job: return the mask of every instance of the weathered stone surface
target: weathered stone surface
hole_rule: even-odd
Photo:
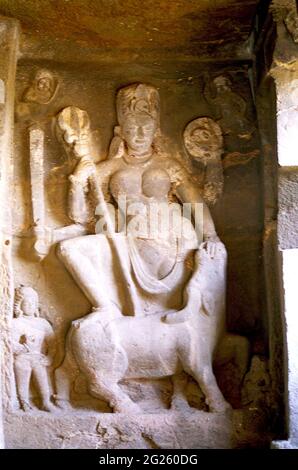
[[[252,19],[256,11],[259,0],[249,0],[244,3],[237,0],[221,0],[215,4],[212,0],[190,0],[184,1],[148,0],[145,7],[137,0],[117,0],[99,1],[86,5],[85,0],[78,0],[74,2],[62,1],[54,5],[50,2],[44,1],[37,2],[29,0],[25,2],[19,1],[0,0],[0,14],[14,17],[21,20],[24,33],[23,52],[40,58],[65,59],[88,61],[101,58],[112,58],[120,52],[123,61],[129,55],[130,60],[135,56],[143,57],[153,52],[156,58],[161,47],[164,49],[164,54],[178,53],[196,55],[199,50],[200,55],[213,53],[224,56],[223,50],[233,59],[241,43],[245,43],[250,33]]]
[[[83,412],[71,415],[63,413],[59,415],[47,415],[43,413],[37,413],[26,416],[18,413],[7,416],[5,420],[5,430],[7,438],[7,447],[11,449],[31,448],[74,449],[72,448],[103,449],[206,449],[214,448],[223,449],[228,448],[269,447],[271,435],[266,418],[261,412],[251,411],[236,411],[228,418],[222,415],[209,415],[203,412],[192,410],[189,414],[171,413],[131,416],[124,415],[98,414]],[[22,436],[18,431],[20,425],[23,430]]]
[[[283,276],[284,302],[284,332],[286,340],[286,354],[285,369],[286,383],[287,403],[288,425],[287,431],[288,441],[277,441],[273,443],[273,447],[280,448],[298,448],[298,411],[297,407],[298,399],[298,347],[296,331],[297,331],[297,283],[298,249],[290,249],[282,251],[282,270]]]
[[[278,184],[279,190],[279,201],[278,224],[278,240],[280,250],[295,248],[298,248],[298,226],[297,222],[298,214],[298,167],[290,167],[288,168],[280,169],[279,174],[279,180]]]
[[[277,68],[273,73],[276,82],[277,92],[277,133],[278,161],[281,166],[298,166],[298,158],[296,148],[296,146],[298,119],[296,109],[296,105],[298,97],[297,87],[298,83],[298,78],[297,63],[296,65],[292,62],[289,68],[285,67]]]
[[[297,74],[298,70],[297,61],[297,3],[290,0],[283,0],[279,2],[274,1],[272,6],[278,26],[277,46],[274,56],[274,63],[273,74],[276,84],[277,106],[277,119],[278,159],[281,167],[279,171],[278,190],[279,207],[278,216],[278,239],[279,249],[283,250],[281,254],[282,264],[281,272],[282,294],[282,318],[283,336],[285,340],[284,354],[286,401],[287,428],[286,433],[289,440],[273,442],[273,447],[280,448],[297,448],[297,442],[297,346],[297,341],[294,332],[296,328],[296,321],[297,289],[296,285],[297,273],[297,219],[298,215],[297,206],[298,201],[297,182],[297,153],[296,149],[297,119]]]
[[[4,447],[4,438],[2,428],[2,406],[4,402],[3,396],[6,396],[8,378],[11,374],[11,361],[8,354],[10,348],[8,332],[9,328],[9,324],[12,316],[12,294],[13,288],[11,254],[11,201],[9,197],[12,174],[13,161],[12,156],[13,113],[15,93],[15,81],[16,65],[18,50],[18,24],[15,20],[0,19],[0,47],[1,51],[0,66],[0,195],[1,205],[0,228],[0,282],[1,286],[0,315],[0,328],[1,332],[0,343],[0,447]]]

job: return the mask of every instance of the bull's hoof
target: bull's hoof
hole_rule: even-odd
[[[228,402],[224,401],[219,401],[221,402],[214,403],[211,405],[209,405],[209,411],[213,413],[227,413],[232,411],[232,407],[231,406]]]
[[[131,414],[137,414],[141,413],[141,410],[139,406],[133,402],[128,402],[124,401],[126,402],[117,403],[112,406],[114,413]]]
[[[188,401],[184,398],[180,397],[182,398],[176,398],[172,399],[171,404],[171,409],[172,411],[181,412],[190,411],[191,407],[189,405]]]

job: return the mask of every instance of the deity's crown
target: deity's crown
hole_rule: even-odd
[[[121,123],[127,116],[140,116],[145,117],[147,116],[155,120],[159,120],[159,94],[156,88],[150,85],[136,83],[120,89],[117,95],[117,112],[119,123]]]

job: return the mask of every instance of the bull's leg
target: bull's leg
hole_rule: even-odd
[[[195,367],[192,373],[193,376],[197,381],[201,388],[201,389],[205,396],[206,402],[211,412],[223,412],[231,409],[231,406],[227,403],[222,394],[218,386],[214,375],[212,369],[211,362],[209,365],[199,366]]]
[[[226,401],[217,384],[212,368],[211,354],[209,352],[205,352],[198,350],[192,352],[187,348],[182,348],[180,351],[180,359],[184,370],[187,372],[196,380],[205,396],[205,399],[210,411],[215,412],[222,412],[232,408]],[[193,359],[194,353],[196,357]]]
[[[250,353],[250,343],[246,337],[234,334],[227,333],[223,337],[219,346],[218,351],[215,358],[215,363],[218,367],[222,366],[231,361],[236,365],[239,371],[239,376],[242,381],[248,369]]]
[[[173,393],[171,403],[171,409],[178,410],[184,410],[186,406],[187,407],[189,406],[186,398],[184,393],[187,385],[188,379],[187,374],[183,372],[179,374],[172,376],[173,388]]]
[[[112,381],[105,379],[98,378],[89,383],[89,390],[92,396],[99,399],[102,399],[108,402],[110,407],[115,411],[113,412],[130,414],[135,413],[140,413],[140,407],[130,399],[127,394],[124,393],[118,384]]]
[[[55,371],[55,381],[56,387],[55,400],[55,404],[60,408],[64,410],[71,408],[70,399],[70,394],[73,383],[78,373],[78,369],[74,363],[69,357],[69,353],[68,351],[62,365],[57,369]]]

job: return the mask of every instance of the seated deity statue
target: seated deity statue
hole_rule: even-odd
[[[138,84],[121,89],[117,98],[117,109],[123,144],[123,154],[118,154],[95,165],[88,156],[88,147],[85,134],[81,136],[77,131],[77,138],[70,134],[71,125],[64,133],[64,140],[79,156],[79,163],[70,177],[69,210],[71,219],[79,225],[87,224],[86,217],[87,211],[86,206],[91,199],[99,204],[100,200],[99,193],[113,201],[116,206],[119,195],[119,187],[129,203],[134,193],[134,200],[143,201],[146,175],[153,170],[157,176],[155,183],[156,189],[166,173],[171,194],[181,203],[192,203],[194,207],[196,202],[203,206],[203,239],[206,249],[211,256],[217,247],[222,245],[216,233],[210,213],[200,194],[200,190],[193,184],[190,176],[180,161],[162,152],[155,140],[159,138],[159,96],[156,89],[148,85]],[[154,294],[135,285],[133,271],[130,246],[123,234],[118,232],[107,236],[101,234],[89,235],[70,239],[61,242],[58,251],[60,258],[84,292],[94,308],[98,311],[114,311],[117,305],[121,315],[143,315],[147,294]],[[153,314],[157,304],[165,301],[161,299],[162,292],[167,298],[166,303],[179,306],[180,300],[176,294],[169,297],[166,293],[178,291],[183,278],[191,272],[180,265],[180,275],[172,276],[173,266],[178,255],[176,247],[169,260],[168,253],[159,249],[156,243],[160,266],[165,265],[161,270],[163,279],[156,279],[155,283],[160,298],[154,300],[150,310]],[[109,272],[107,260],[113,250],[121,255],[116,257],[117,262],[122,266],[123,288],[119,290],[112,272],[105,273],[106,268]],[[131,295],[127,296],[119,291],[125,290],[125,284],[129,286]],[[145,252],[138,250],[138,258],[144,263]],[[62,120],[59,116],[60,127]],[[97,253],[93,253],[93,246]]]
[[[170,155],[162,146],[159,93],[152,85],[134,84],[123,88],[117,93],[117,110],[118,124],[108,157],[95,164],[89,154],[88,137],[91,133],[87,112],[72,107],[64,109],[58,117],[58,126],[67,151],[76,153],[78,162],[70,178],[69,215],[75,225],[83,227],[86,234],[60,241],[57,251],[59,258],[92,305],[92,312],[74,322],[69,332],[65,362],[69,365],[68,355],[72,356],[79,368],[86,375],[91,395],[106,399],[115,411],[136,411],[136,407],[119,388],[118,381],[124,377],[150,377],[171,376],[183,370],[194,376],[201,386],[211,410],[225,410],[228,406],[218,388],[212,369],[213,352],[224,325],[226,251],[216,232],[209,209],[181,158]],[[68,367],[62,365],[57,371],[57,401],[69,399],[65,379]],[[102,219],[98,221],[92,215],[88,218],[90,202]],[[166,230],[160,227],[165,224],[164,207],[168,208]],[[181,210],[185,205],[189,210],[189,218]],[[134,331],[136,337],[128,342]],[[157,362],[153,368],[154,356]],[[136,363],[130,368],[131,361]]]

